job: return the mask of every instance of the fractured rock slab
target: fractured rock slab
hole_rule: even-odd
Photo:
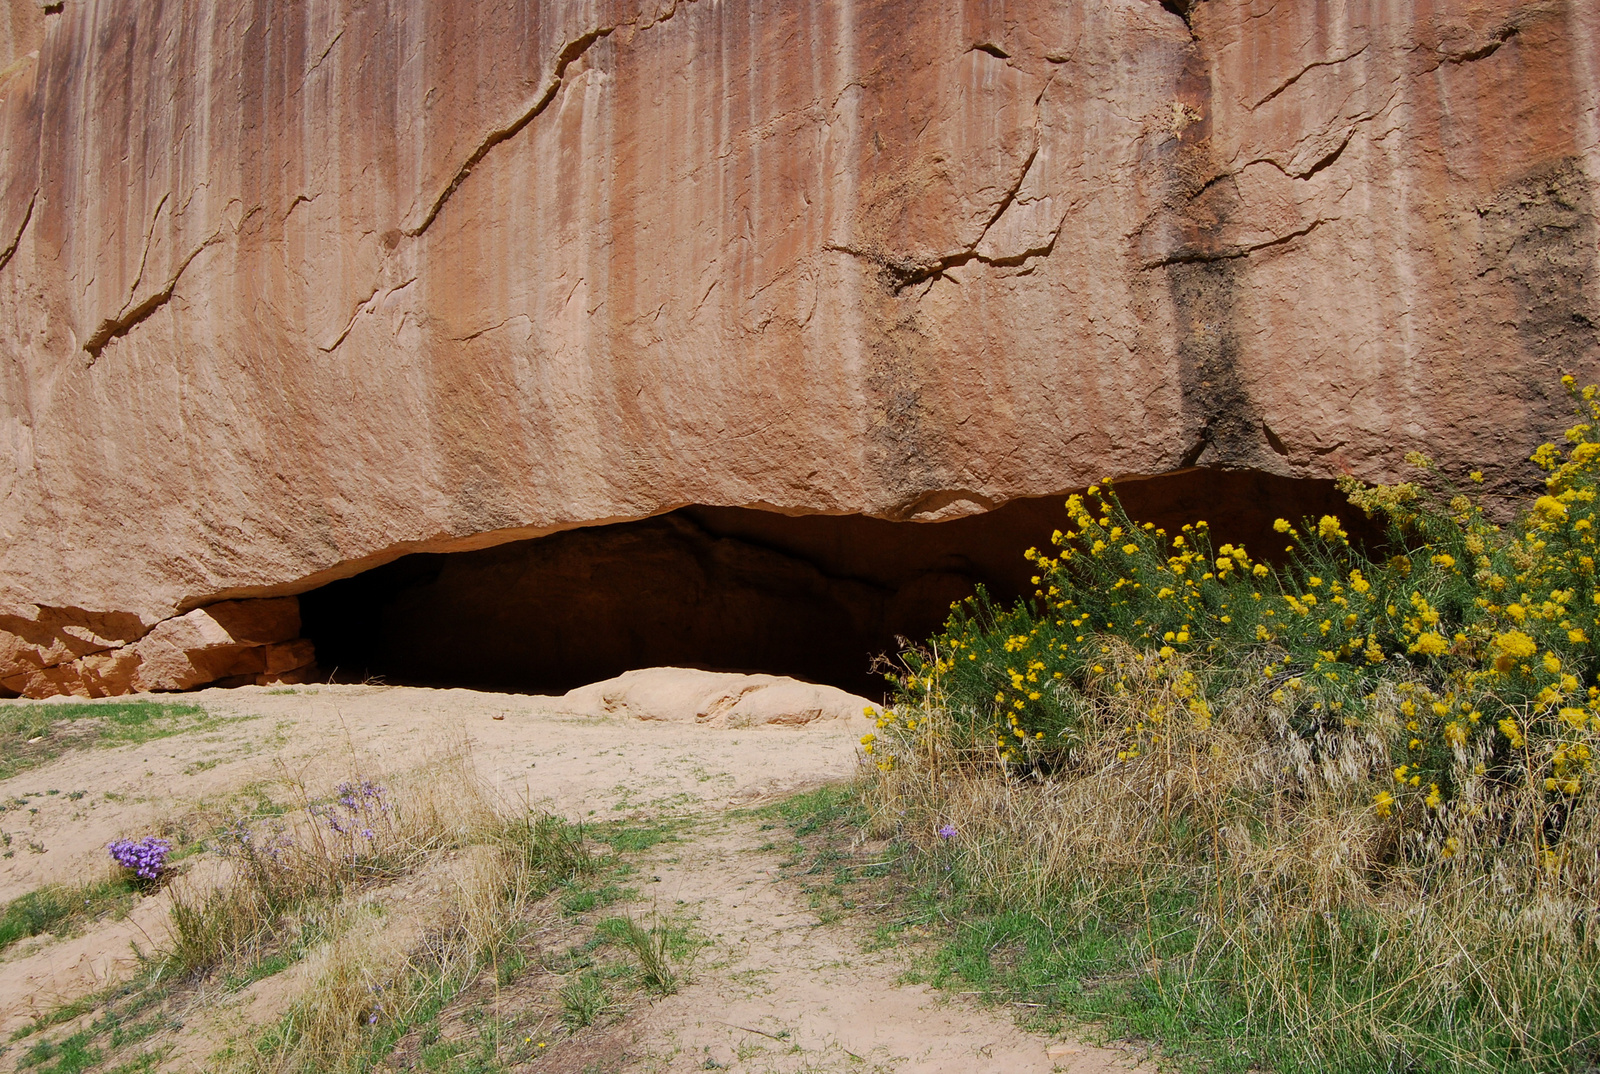
[[[135,692],[177,691],[228,680],[257,683],[298,680],[315,666],[313,643],[299,637],[300,621],[297,597],[221,602],[163,621],[137,638],[117,646],[105,645],[75,659],[62,659],[15,672],[0,680],[0,685],[18,695],[39,698],[60,695],[99,697]],[[24,651],[43,660],[61,651],[61,647],[39,648]],[[22,636],[0,630],[0,639],[12,639],[13,650],[20,650]]]

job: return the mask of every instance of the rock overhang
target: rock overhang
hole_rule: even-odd
[[[1509,485],[1530,448],[1560,427],[1559,371],[1593,372],[1600,291],[1595,227],[1597,18],[1587,5],[1524,2],[1400,4],[1379,20],[1340,0],[1262,9],[1242,1],[977,4],[910,13],[906,4],[542,3],[284,6],[244,19],[226,3],[195,10],[69,1],[13,33],[0,98],[0,440],[12,463],[0,480],[0,601],[49,635],[40,652],[82,660],[222,599],[264,599],[395,555],[661,515],[687,504],[773,504],[795,512],[938,518],[1083,485],[1107,473],[1156,474],[1188,464],[1309,477],[1391,478],[1413,446]]]

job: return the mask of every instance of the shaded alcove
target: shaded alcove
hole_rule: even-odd
[[[898,636],[921,640],[937,630],[952,604],[981,584],[1004,601],[1032,591],[1024,549],[1048,544],[1052,530],[1067,527],[1063,495],[1016,500],[990,512],[937,523],[894,522],[862,516],[792,516],[745,508],[693,506],[641,521],[583,528],[474,551],[412,555],[301,595],[303,633],[315,642],[319,666],[340,680],[556,693],[635,668],[668,665],[784,674],[880,696],[884,680],[870,671],[874,655],[896,651]],[[1209,520],[1217,541],[1244,541],[1252,550],[1281,550],[1284,540],[1270,530],[1274,518],[1337,513],[1357,524],[1332,482],[1297,480],[1251,471],[1191,470],[1119,484],[1120,495],[1133,518],[1172,528],[1200,517]]]

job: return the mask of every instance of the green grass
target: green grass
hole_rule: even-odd
[[[850,785],[829,785],[793,796],[761,809],[758,814],[780,819],[790,827],[797,838],[802,838],[837,825],[863,823],[865,816],[859,793]]]
[[[102,1055],[101,1051],[92,1044],[95,1034],[90,1030],[84,1030],[69,1036],[58,1042],[42,1041],[29,1048],[19,1060],[18,1069],[39,1074],[80,1074],[99,1062]]]
[[[771,818],[774,823],[761,824],[763,831],[781,826],[789,828],[792,839],[764,844],[761,851],[783,851],[787,854],[778,864],[784,876],[797,884],[821,924],[832,924],[862,904],[862,882],[884,880],[890,864],[875,853],[866,860],[858,860],[851,846],[867,821],[859,787],[847,784],[820,787],[754,810],[752,816]]]
[[[451,1040],[439,1040],[440,1028],[436,1019],[420,1027],[422,1043],[416,1057],[417,1063],[405,1069],[418,1069],[436,1074],[503,1074],[514,1069],[526,1069],[522,1064],[535,1057],[539,1051],[522,1020],[517,1017],[495,1017],[479,1007],[466,1012],[464,1020],[475,1029],[475,1036]]]
[[[640,853],[650,849],[661,843],[676,840],[684,822],[670,820],[654,823],[617,823],[594,826],[585,830],[590,838],[609,846],[618,854]]]
[[[166,1053],[161,1050],[147,1053],[127,1062],[121,1063],[107,1071],[106,1074],[150,1074],[155,1071]]]
[[[676,967],[692,958],[703,942],[688,926],[682,923],[658,919],[647,927],[629,915],[604,919],[596,927],[597,936],[630,952],[638,962],[638,979],[650,991],[660,995],[675,994],[683,981]]]
[[[9,1039],[21,1040],[55,1026],[72,1021],[97,1010],[102,1012],[91,1027],[97,1034],[114,1033],[150,1008],[160,1005],[172,992],[171,982],[163,974],[159,965],[147,961],[140,972],[128,980],[98,992],[76,998],[49,1011],[14,1031]]]
[[[260,980],[273,976],[294,964],[310,944],[302,941],[293,951],[277,951],[258,958],[236,972],[226,974],[223,978],[223,987],[229,991],[238,991]]]
[[[615,902],[639,898],[639,894],[636,888],[619,886],[610,882],[594,887],[585,886],[572,888],[561,895],[558,900],[563,910],[570,915],[578,915],[608,906]]]
[[[116,1049],[140,1043],[162,1029],[172,1027],[172,1022],[157,1009],[172,991],[149,966],[131,980],[57,1008],[39,1020],[25,1026],[12,1035],[13,1040],[24,1039],[50,1027],[77,1019],[98,1009],[101,1013],[87,1026],[59,1039],[38,1039],[19,1056],[17,1069],[28,1074],[76,1074],[91,1070],[108,1074],[141,1074],[154,1069],[164,1054],[164,1049],[153,1050],[109,1068],[100,1065],[108,1061],[105,1048]]]
[[[124,912],[133,905],[138,893],[132,881],[118,879],[81,887],[53,886],[27,893],[8,903],[0,917],[0,953],[17,941],[34,936],[62,931],[80,922],[111,914]]]
[[[109,701],[74,703],[16,703],[0,705],[0,779],[5,779],[53,759],[69,748],[97,745],[111,746],[140,743],[185,732],[210,729],[222,722],[198,705],[147,701]]]
[[[984,858],[955,845],[920,849],[893,843],[876,857],[890,863],[876,935],[878,947],[901,946],[912,937],[926,941],[910,979],[1006,1005],[1031,1028],[1158,1047],[1165,1069],[1220,1074],[1317,1074],[1519,1072],[1590,1074],[1600,1069],[1600,986],[1586,971],[1583,951],[1594,943],[1593,927],[1576,921],[1564,971],[1506,986],[1508,967],[1534,963],[1530,953],[1551,941],[1526,933],[1495,948],[1464,929],[1446,950],[1430,942],[1430,906],[1420,901],[1415,915],[1396,915],[1391,907],[1343,906],[1325,913],[1217,920],[1218,899],[1231,907],[1248,897],[1196,886],[1183,866],[1151,862],[1130,884],[1059,887],[1011,899],[998,896]],[[799,883],[824,872],[824,859],[860,832],[838,817],[806,840],[794,868]],[[1176,823],[1167,840],[1174,847],[1185,837]],[[1453,992],[1436,985],[1440,979],[1459,981]]]
[[[1559,1019],[1525,1011],[1522,1033],[1482,1031],[1496,997],[1469,982],[1451,1006],[1424,1001],[1417,976],[1433,971],[1407,954],[1408,937],[1378,915],[1346,910],[1327,918],[1310,914],[1295,927],[1277,923],[1271,946],[1219,935],[1210,920],[1214,895],[1196,891],[1178,871],[1149,870],[1142,888],[1055,892],[1029,906],[997,904],[982,877],[967,875],[961,854],[916,852],[895,844],[874,854],[872,868],[851,865],[845,849],[860,833],[856,791],[846,785],[800,796],[766,808],[799,833],[789,871],[825,918],[848,904],[856,882],[884,877],[875,941],[878,947],[902,946],[912,936],[927,941],[907,978],[1010,1007],[1031,1028],[1047,1032],[1070,1030],[1096,1039],[1157,1044],[1169,1069],[1216,1074],[1404,1071],[1414,1074],[1541,1070],[1591,1072],[1600,1067],[1600,1004],[1563,1004]],[[1349,1014],[1316,1027],[1292,1022],[1280,991],[1288,986],[1311,1008]],[[1264,958],[1273,958],[1280,968],[1264,973]]]
[[[560,988],[559,995],[562,1007],[561,1019],[570,1030],[590,1026],[611,1007],[611,999],[605,982],[600,974],[591,969],[579,973]]]
[[[121,1063],[107,1071],[106,1074],[150,1074],[155,1071],[166,1053],[164,1049],[147,1053],[127,1062]]]
[[[927,904],[955,922],[924,975],[935,986],[981,992],[995,1002],[1017,1004],[1044,1028],[1088,1026],[1109,1039],[1158,1042],[1170,1065],[1185,1071],[1363,1074],[1391,1070],[1423,1074],[1530,1069],[1592,1071],[1600,1059],[1600,1026],[1592,1009],[1570,1011],[1571,1018],[1532,1026],[1523,1040],[1509,1033],[1463,1032],[1475,1022],[1474,1007],[1494,1000],[1468,987],[1455,1005],[1443,1009],[1408,1000],[1410,978],[1356,956],[1380,944],[1401,942],[1375,920],[1347,914],[1337,921],[1307,923],[1292,946],[1301,961],[1295,985],[1308,1002],[1354,1015],[1333,1030],[1307,1031],[1283,1018],[1247,949],[1203,944],[1194,920],[1200,908],[1193,893],[1174,885],[1152,895],[1148,910],[1138,901],[1118,917],[1066,913],[1040,914],[989,908],[936,894]]]

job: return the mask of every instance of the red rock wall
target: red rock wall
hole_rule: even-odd
[[[1586,0],[1202,0],[1182,18],[1157,0],[763,0],[486,0],[482,3],[68,0],[48,9],[0,4],[0,52],[21,57],[0,75],[0,353],[0,604],[43,641],[5,643],[30,668],[73,652],[72,630],[122,617],[92,644],[123,648],[161,620],[217,600],[290,594],[416,549],[464,549],[698,503],[926,519],[956,515],[1118,474],[1155,474],[1186,464],[1253,467],[1284,475],[1389,477],[1414,446],[1513,482],[1527,450],[1560,426],[1559,371],[1594,376],[1599,347],[1600,7]]]

